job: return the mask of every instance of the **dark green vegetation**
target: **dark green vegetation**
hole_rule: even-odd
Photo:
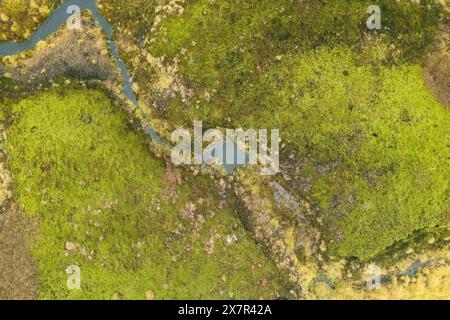
[[[234,207],[215,193],[209,179],[184,175],[164,166],[162,161],[152,156],[145,142],[144,134],[134,131],[127,115],[112,104],[104,94],[90,90],[71,90],[66,88],[45,93],[23,100],[17,104],[3,102],[1,106],[2,120],[8,122],[6,151],[14,182],[14,199],[27,215],[39,220],[39,234],[31,248],[38,265],[39,298],[117,298],[138,299],[145,298],[147,290],[152,290],[156,298],[274,298],[280,294],[280,286],[274,266],[265,257],[243,228],[234,212]],[[67,291],[65,269],[71,264],[80,266],[82,290]],[[227,236],[236,235],[237,241],[227,246]],[[225,201],[222,209],[216,209],[219,201]]]
[[[159,31],[149,33],[148,38],[156,38],[156,42],[149,45],[147,49],[156,56],[166,56],[168,61],[175,57],[181,60],[180,72],[188,87],[195,89],[196,95],[192,101],[201,100],[201,104],[182,109],[178,103],[171,102],[160,115],[168,119],[171,124],[189,125],[194,118],[210,122],[212,126],[231,124],[225,121],[229,118],[238,125],[247,125],[245,118],[254,112],[266,108],[259,102],[273,93],[260,85],[260,79],[267,76],[267,72],[276,68],[282,60],[300,56],[318,48],[331,48],[345,46],[363,53],[357,64],[372,64],[376,65],[417,61],[431,46],[443,12],[437,4],[427,8],[426,4],[419,6],[408,3],[392,4],[390,0],[381,3],[384,30],[369,32],[365,24],[368,17],[366,10],[371,1],[194,1],[188,5],[181,17],[173,16],[162,21]],[[214,97],[208,104],[203,96],[206,91]],[[277,85],[278,78],[267,79]],[[185,56],[179,54],[183,48],[187,49]],[[343,61],[334,61],[344,68]],[[271,108],[277,108],[276,100]],[[341,73],[338,79],[346,77]]]
[[[422,1],[420,5],[404,1],[377,1],[381,8],[383,30],[370,32],[365,25],[368,15],[365,10],[373,1],[187,1],[183,15],[173,14],[162,20],[156,31],[145,34],[135,26],[143,24],[136,22],[124,29],[125,21],[141,16],[135,11],[115,11],[120,5],[107,5],[104,11],[117,28],[119,36],[141,47],[146,45],[141,39],[156,39],[146,47],[155,56],[165,56],[168,64],[177,57],[179,71],[187,86],[196,92],[189,106],[175,97],[154,113],[172,125],[191,126],[193,120],[202,120],[207,127],[280,128],[285,147],[282,153],[282,163],[290,163],[291,171],[286,173],[292,178],[307,182],[307,187],[301,189],[294,182],[289,189],[300,197],[306,194],[313,199],[323,223],[320,227],[332,254],[345,257],[354,256],[364,260],[376,256],[395,243],[406,239],[416,230],[448,225],[449,184],[449,110],[439,104],[423,85],[420,63],[426,53],[433,49],[434,36],[439,27],[448,17],[442,7],[433,1]],[[136,68],[136,79],[148,79],[149,75]],[[293,153],[295,161],[287,159]],[[129,30],[133,36],[125,36]]]

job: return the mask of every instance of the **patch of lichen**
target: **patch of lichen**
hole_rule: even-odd
[[[319,299],[388,299],[392,300],[423,299],[442,299],[446,300],[450,298],[449,292],[450,258],[448,244],[442,247],[415,253],[409,251],[408,256],[397,262],[379,269],[380,282],[376,285],[368,286],[367,281],[375,275],[366,268],[362,273],[358,280],[352,280],[355,270],[344,267],[346,263],[342,261],[328,264],[324,271],[324,275],[331,281],[332,285],[331,287],[324,282],[317,283],[314,287],[312,294]]]
[[[103,94],[97,91],[60,88],[25,99],[18,103],[1,103],[2,110],[8,107],[8,139],[5,148],[14,183],[14,199],[27,216],[33,216],[39,223],[39,235],[31,249],[38,266],[39,298],[143,299],[149,289],[157,299],[172,298],[276,298],[282,289],[275,268],[245,231],[234,212],[233,201],[227,201],[227,192],[220,196],[212,191],[214,182],[205,177],[196,177],[167,167],[150,153],[143,133],[136,132],[128,117]],[[67,290],[65,269],[71,264],[81,267],[81,290]]]

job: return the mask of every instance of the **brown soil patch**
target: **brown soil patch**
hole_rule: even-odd
[[[434,96],[442,103],[448,107],[450,107],[450,54],[446,52],[438,52],[431,55],[425,67],[424,73],[424,77],[426,86],[430,89]]]
[[[0,300],[9,299],[19,300],[28,299],[32,299],[35,297],[37,284],[36,277],[36,270],[29,251],[28,240],[34,228],[32,221],[24,216],[15,204],[12,204],[6,212],[0,214]]]
[[[436,51],[428,56],[424,68],[424,76],[425,84],[439,101],[448,107],[450,107],[450,27],[442,27],[437,36],[437,42]]]
[[[12,184],[10,172],[5,168],[5,160],[3,152],[0,147],[0,300],[11,299],[21,300],[34,298],[36,293],[36,271],[31,256],[28,244],[32,231],[36,229],[31,219],[25,217],[19,209],[17,205],[11,200],[11,184]],[[6,136],[3,125],[0,123],[0,143],[6,142]]]

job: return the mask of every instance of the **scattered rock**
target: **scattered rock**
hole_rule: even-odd
[[[71,242],[67,241],[69,242],[66,242],[65,246],[66,250],[71,251],[75,250],[77,249],[77,245],[75,243]]]
[[[238,239],[236,235],[234,234],[232,235],[227,235],[226,242],[227,246],[229,246],[236,242]]]
[[[146,299],[149,300],[154,300],[155,296],[154,292],[152,290],[148,290],[146,293]]]

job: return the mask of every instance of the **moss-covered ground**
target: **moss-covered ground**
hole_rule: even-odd
[[[2,0],[0,7],[0,41],[10,40],[11,41],[23,41],[29,38],[36,29],[39,24],[47,18],[53,8],[55,8],[60,2],[60,0]]]
[[[376,256],[395,243],[408,238],[414,231],[448,225],[449,181],[449,160],[448,133],[450,125],[449,110],[435,99],[423,84],[421,64],[427,52],[433,49],[435,34],[448,15],[436,1],[423,1],[419,4],[408,1],[380,1],[383,29],[370,32],[366,26],[368,1],[198,1],[176,2],[184,9],[180,12],[177,6],[150,11],[121,10],[123,3],[104,3],[103,11],[116,28],[118,39],[141,48],[156,57],[164,57],[165,64],[170,65],[175,61],[178,71],[186,86],[195,92],[189,105],[179,97],[169,99],[154,111],[152,115],[165,119],[170,127],[180,126],[191,127],[194,120],[202,120],[206,127],[279,128],[283,140],[282,163],[291,163],[292,170],[284,175],[307,182],[308,187],[301,191],[293,182],[289,190],[299,196],[311,196],[323,222],[321,228],[331,254],[343,257],[355,256],[363,260]],[[128,63],[140,86],[145,88],[154,70],[139,63],[132,51],[124,48]],[[137,27],[145,23],[138,19],[155,19],[154,28],[146,33]],[[139,20],[125,27],[125,22],[131,15]]]
[[[25,99],[18,103],[2,103],[2,119],[8,123],[6,151],[14,182],[14,199],[27,215],[39,220],[39,236],[33,241],[32,252],[38,266],[39,298],[106,298],[143,299],[150,289],[157,299],[176,298],[272,298],[279,296],[282,289],[274,267],[242,227],[231,205],[226,201],[222,209],[210,209],[217,207],[218,196],[211,192],[211,182],[208,178],[184,176],[182,186],[177,173],[172,171],[150,153],[143,134],[135,131],[126,114],[116,107],[101,92],[86,90],[54,90]],[[67,290],[65,268],[74,264],[81,268],[81,290]]]

